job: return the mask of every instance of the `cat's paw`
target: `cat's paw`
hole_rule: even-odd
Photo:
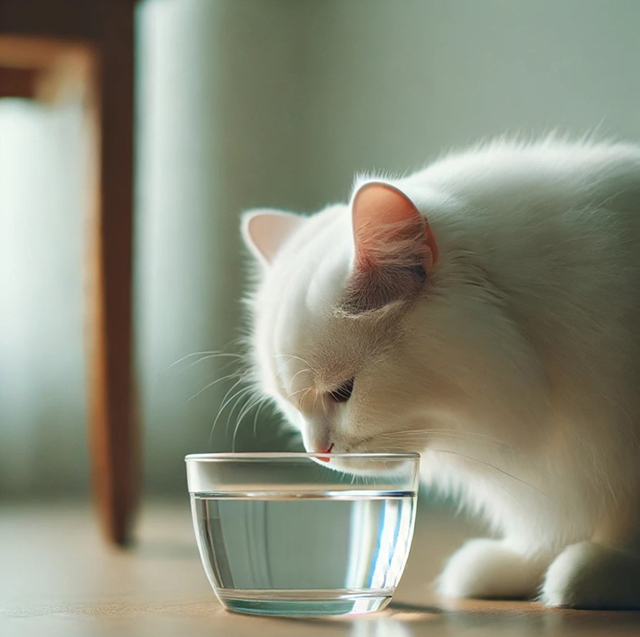
[[[466,543],[450,558],[438,580],[437,585],[438,592],[445,597],[474,598],[526,599],[535,596],[542,580],[544,568],[541,564],[528,560],[508,547],[501,541],[486,539],[475,539]]]
[[[640,555],[590,542],[582,542],[568,547],[559,555],[549,568],[542,588],[541,601],[550,606],[558,606],[588,609],[640,609]]]

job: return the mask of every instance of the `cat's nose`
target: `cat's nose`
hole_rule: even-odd
[[[331,453],[334,448],[335,444],[329,441],[329,436],[327,435],[325,436],[314,436],[307,450],[311,453],[327,454],[327,456]],[[331,459],[328,457],[320,457],[319,459],[323,461],[327,462]]]
[[[301,419],[301,429],[303,436],[304,445],[307,452],[314,453],[330,453],[334,446],[331,434],[331,429],[328,422],[322,420],[305,418],[304,415]]]

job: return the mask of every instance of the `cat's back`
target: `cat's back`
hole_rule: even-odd
[[[502,141],[495,141],[463,152],[448,155],[407,179],[408,184],[425,184],[454,196],[490,206],[513,196],[511,203],[553,197],[563,198],[610,197],[633,188],[640,190],[640,147],[632,144],[574,143],[550,138],[533,144]]]
[[[486,257],[484,265],[500,276],[517,266],[527,278],[541,269],[583,263],[585,270],[600,268],[603,259],[612,262],[624,260],[626,265],[640,264],[640,147],[631,144],[577,143],[548,139],[534,144],[497,141],[460,153],[448,155],[400,182],[407,191],[417,193],[437,192],[450,199],[449,205],[430,209],[428,193],[425,198],[425,212],[445,247],[459,247]],[[584,265],[587,253],[592,261]]]

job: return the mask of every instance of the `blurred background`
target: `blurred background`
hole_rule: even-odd
[[[539,0],[533,3],[497,0],[145,0],[136,7],[136,147],[134,269],[135,354],[146,494],[186,493],[183,457],[186,453],[230,449],[239,410],[223,412],[212,435],[212,424],[231,382],[204,387],[235,370],[232,359],[188,356],[200,352],[235,352],[243,327],[241,303],[247,260],[238,238],[239,212],[255,205],[309,212],[346,197],[355,171],[404,171],[417,168],[444,150],[505,133],[536,135],[556,129],[578,136],[591,132],[640,142],[640,37],[640,3],[635,0]],[[0,496],[87,496],[89,492],[83,292],[83,170],[85,158],[81,103],[72,95],[47,104],[21,99],[0,99]],[[283,449],[292,443],[267,408],[254,423],[253,411],[239,425],[236,450]]]

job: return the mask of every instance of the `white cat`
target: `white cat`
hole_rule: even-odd
[[[349,204],[334,205],[308,218],[267,210],[247,212],[242,225],[245,241],[262,265],[259,283],[251,300],[256,371],[261,385],[300,430],[307,450],[334,452],[422,450],[422,472],[427,483],[458,492],[468,505],[488,518],[500,539],[473,539],[451,557],[439,580],[439,591],[448,597],[539,598],[548,605],[587,608],[640,608],[640,148],[630,145],[576,144],[550,139],[530,146],[501,141],[444,158],[410,177],[358,179]]]

